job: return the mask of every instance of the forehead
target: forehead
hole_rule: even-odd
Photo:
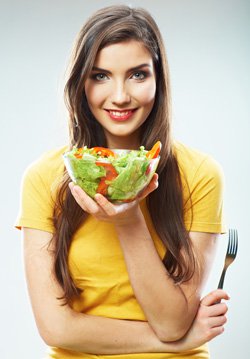
[[[98,52],[94,65],[94,66],[101,67],[107,69],[124,66],[124,67],[129,68],[135,67],[143,63],[147,63],[153,66],[153,61],[152,57],[150,53],[144,45],[144,44],[135,40],[129,40],[131,41],[122,42],[114,44],[109,45]]]

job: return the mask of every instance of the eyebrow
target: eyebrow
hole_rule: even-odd
[[[144,63],[139,65],[135,67],[133,67],[131,68],[126,71],[127,72],[135,71],[145,67],[151,67],[150,64],[146,63]],[[110,74],[111,74],[111,71],[101,68],[94,66],[92,69],[92,71],[97,71],[104,72]]]

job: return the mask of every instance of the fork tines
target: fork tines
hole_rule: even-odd
[[[229,239],[228,244],[227,253],[235,258],[237,254],[238,244],[238,233],[236,229],[229,229]]]
[[[219,280],[218,288],[222,289],[223,288],[225,275],[228,267],[234,260],[236,258],[238,246],[238,233],[236,229],[229,229],[228,244],[227,251],[226,253],[224,266],[221,274],[220,281]]]

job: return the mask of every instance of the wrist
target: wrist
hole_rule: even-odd
[[[144,218],[139,206],[139,204],[131,209],[127,211],[126,210],[126,215],[121,218],[120,218],[115,222],[115,226],[117,230],[126,230],[134,228],[134,226],[141,222],[142,221],[144,221]]]

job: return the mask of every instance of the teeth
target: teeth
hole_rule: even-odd
[[[128,115],[131,111],[119,112],[114,111],[110,111],[111,115],[118,117],[120,117]]]

